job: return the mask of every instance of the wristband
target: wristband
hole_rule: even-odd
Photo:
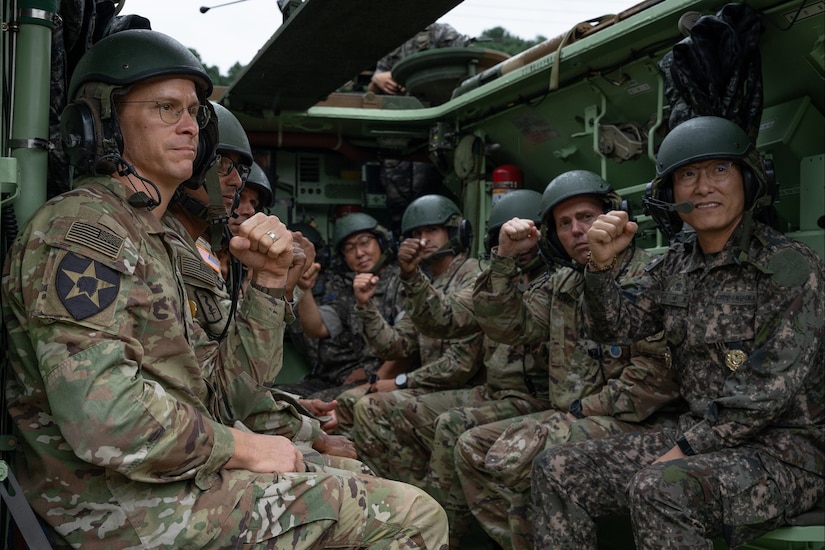
[[[608,264],[604,266],[599,265],[594,262],[589,251],[588,252],[588,259],[587,266],[591,272],[606,272],[612,270],[615,266],[617,262],[617,256],[614,255],[612,261]]]
[[[272,297],[277,300],[285,299],[286,290],[284,287],[280,288],[276,288],[266,287],[260,285],[254,281],[251,281],[250,284],[252,287]]]

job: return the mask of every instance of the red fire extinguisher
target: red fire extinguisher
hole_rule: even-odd
[[[511,191],[522,187],[523,179],[523,173],[516,165],[502,165],[493,170],[492,178],[493,182],[492,187],[492,205],[494,205],[507,193]]]

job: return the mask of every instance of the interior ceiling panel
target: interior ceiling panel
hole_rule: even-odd
[[[459,4],[460,0],[311,0],[306,0],[264,46],[223,98],[224,102],[234,110],[250,113],[305,110],[366,69],[372,68],[377,60]]]

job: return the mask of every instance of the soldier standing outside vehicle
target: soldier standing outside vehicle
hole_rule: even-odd
[[[683,395],[690,407],[676,427],[558,446],[535,459],[533,487],[537,548],[597,549],[595,518],[629,509],[637,548],[714,548],[713,539],[722,536],[730,547],[740,546],[814,506],[825,494],[824,464],[825,402],[825,267],[814,251],[755,220],[757,210],[770,206],[769,182],[761,157],[744,131],[733,122],[717,117],[696,117],[677,126],[664,138],[657,155],[656,172],[647,206],[667,236],[689,223],[693,236],[675,243],[631,285],[622,290],[604,271],[623,252],[639,227],[622,212],[610,212],[596,219],[587,233],[592,255],[584,281],[589,331],[597,337],[625,341],[664,330]]]
[[[545,188],[540,205],[541,232],[532,220],[514,219],[502,225],[498,248],[493,251],[490,269],[476,282],[473,304],[478,321],[488,336],[501,342],[536,346],[547,370],[550,406],[547,410],[470,429],[459,437],[454,456],[467,506],[488,534],[505,549],[532,549],[534,532],[529,517],[531,460],[547,446],[570,439],[595,438],[617,433],[643,430],[670,418],[660,411],[679,395],[666,359],[666,349],[660,335],[626,345],[599,345],[583,334],[583,269],[588,260],[586,232],[598,215],[621,206],[622,201],[607,182],[592,172],[576,170],[557,175]],[[555,268],[548,279],[525,290],[518,285],[520,272],[515,258],[537,243]],[[631,247],[623,253],[610,270],[610,277],[623,281],[640,274],[650,258],[646,252]]]
[[[113,33],[92,46],[77,64],[70,87],[71,103],[64,112],[64,132],[75,166],[83,173],[97,173],[79,180],[75,189],[50,201],[35,213],[11,248],[3,275],[3,313],[9,331],[11,372],[7,392],[10,413],[20,433],[21,461],[18,473],[28,499],[59,544],[80,547],[230,547],[242,544],[259,547],[369,546],[382,543],[391,548],[439,548],[447,544],[446,519],[438,504],[417,488],[368,476],[306,473],[300,451],[285,437],[252,433],[220,422],[209,410],[210,389],[203,378],[204,369],[193,347],[198,338],[177,266],[180,236],[159,222],[178,186],[192,176],[199,152],[199,129],[207,126],[210,113],[204,104],[213,87],[207,73],[188,49],[170,37],[145,29]],[[292,260],[292,235],[277,218],[258,214],[246,221],[230,244],[233,254],[255,270],[247,299],[258,305],[256,358],[271,355],[282,343],[272,322]],[[247,353],[233,351],[222,358],[227,362],[248,362]]]
[[[437,168],[428,162],[412,161],[401,158],[387,158],[382,160],[380,177],[387,194],[387,205],[392,218],[391,229],[397,232],[403,213],[408,205],[416,198],[436,191],[442,178]],[[402,59],[419,52],[432,49],[451,47],[463,47],[472,44],[473,39],[460,33],[448,23],[432,23],[378,61],[368,86],[368,91],[379,94],[396,95],[406,95],[406,88],[393,79],[392,70]]]

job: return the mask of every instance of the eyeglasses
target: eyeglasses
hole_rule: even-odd
[[[704,167],[690,166],[686,166],[676,170],[673,177],[676,185],[685,188],[693,187],[697,184],[702,171],[710,181],[719,182],[726,180],[731,175],[732,167],[736,165],[731,161],[715,161]]]
[[[134,101],[120,101],[119,104],[140,103],[154,103],[159,113],[161,120],[165,123],[171,125],[177,124],[181,119],[185,111],[196,124],[201,129],[205,128],[211,117],[209,109],[205,105],[201,105],[186,107],[179,107],[173,103],[154,100],[136,100]]]
[[[363,235],[355,241],[346,243],[342,247],[342,251],[344,255],[349,255],[356,251],[356,249],[366,249],[372,242],[376,240],[376,237],[372,235]]]
[[[231,158],[221,155],[217,155],[217,169],[219,176],[229,176],[233,169],[236,169],[242,181],[245,183],[251,171],[251,167],[232,160]]]

